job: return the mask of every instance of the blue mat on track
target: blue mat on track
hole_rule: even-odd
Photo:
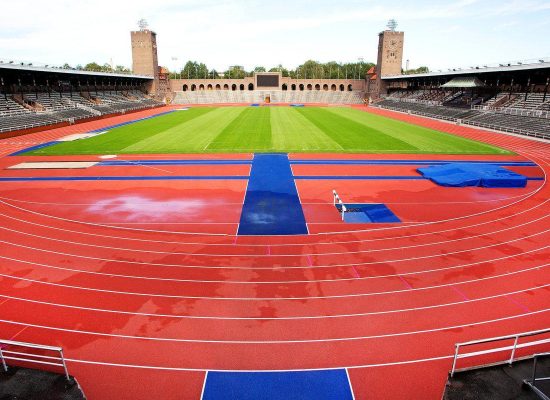
[[[453,163],[443,165],[426,167],[417,169],[422,175],[440,186],[456,187],[479,186],[489,188],[522,188],[526,186],[527,182],[527,177],[496,165],[486,164]]]
[[[345,205],[347,210],[345,217],[345,223],[399,223],[402,221],[384,204],[350,204],[346,203]],[[342,208],[340,204],[336,204],[337,209],[341,213]]]
[[[254,154],[251,171],[237,235],[287,235],[308,234],[305,218],[295,184],[287,154]]]
[[[352,400],[353,397],[346,371],[342,369],[337,370],[282,372],[208,372],[203,393],[202,400],[226,400],[230,399],[251,400]]]

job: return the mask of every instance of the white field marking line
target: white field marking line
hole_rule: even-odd
[[[119,159],[118,161],[126,162],[127,163],[131,165],[136,165],[142,167],[148,168],[172,174],[175,172],[168,170],[166,170],[161,168],[155,167],[148,165],[142,164],[138,162],[129,160]],[[97,166],[101,167],[102,166],[98,164]]]
[[[384,231],[408,228],[416,226],[420,226],[438,224],[451,221],[466,219],[475,216],[483,215],[507,208],[527,199],[527,198],[512,203],[477,213],[438,221],[433,221],[421,223],[415,225],[397,226],[350,231],[339,231],[325,232],[308,235],[309,236],[317,236],[335,234],[344,234],[365,232]],[[220,236],[233,236],[227,234],[188,232],[183,232],[159,230],[141,229],[119,226],[106,226],[108,227],[124,230],[145,232],[168,233],[182,235]],[[54,219],[93,226],[105,226],[100,224],[69,219],[42,213],[41,213],[16,206],[0,199],[0,202],[9,206],[25,212]],[[547,181],[546,177],[546,173],[543,169],[545,179],[543,183],[530,197],[546,186]],[[256,235],[256,237],[271,237],[271,235]]]
[[[501,217],[490,221],[444,230],[397,236],[378,238],[363,239],[344,241],[303,243],[301,244],[293,243],[273,244],[272,247],[307,246],[315,246],[334,245],[350,243],[363,243],[388,240],[404,239],[414,237],[426,236],[449,232],[455,232],[459,229],[466,229],[495,223],[495,222],[507,220],[529,212],[541,207],[549,201],[547,200],[532,207],[508,216]],[[126,237],[98,234],[80,231],[71,230],[58,227],[51,225],[45,225],[14,217],[6,214],[0,213],[0,217],[3,217],[25,223],[29,225],[38,226],[48,229],[80,234],[83,235],[105,238],[152,243],[180,244],[209,246],[228,246],[228,243],[213,243],[193,242],[171,241],[166,241]],[[265,247],[265,244],[237,244],[234,246],[259,247]]]
[[[29,210],[15,206],[6,202],[1,202],[14,208],[25,211],[31,213],[41,215],[48,217],[57,219],[66,220],[66,219],[45,214],[42,214]],[[544,184],[540,186],[537,190],[533,191],[528,197],[521,199],[523,200],[498,208],[504,208],[518,203],[537,193],[544,187],[546,183],[546,178]],[[381,230],[394,229],[392,228],[379,228],[377,229],[364,230],[341,232],[342,233],[355,233],[368,232]],[[420,223],[416,225],[403,226],[403,228],[407,228],[416,226],[429,225],[441,222],[439,221],[432,221],[430,222]],[[92,223],[87,223],[80,221],[73,221],[73,222],[85,224],[94,224]],[[327,235],[331,233],[323,232],[325,233],[314,234],[317,235]],[[171,233],[166,231],[157,231],[153,230],[153,232],[158,232]],[[126,229],[135,230],[137,229],[119,227],[122,229]],[[209,236],[210,234],[206,233],[202,233],[203,236]],[[185,234],[185,232],[174,232],[180,234]],[[192,234],[201,235],[201,233],[190,233]],[[467,218],[465,217],[458,217],[456,219]],[[222,234],[221,236],[231,236]],[[543,173],[546,175],[545,171],[543,169]],[[152,231],[150,230],[141,230],[144,231]],[[488,210],[490,211],[485,212],[492,212],[492,210]],[[218,233],[213,235],[219,235]],[[139,229],[136,230],[141,231]]]
[[[247,195],[250,178],[246,181],[245,189],[241,204],[241,212],[239,216],[239,221],[236,228],[235,235],[234,234],[235,239],[233,244],[234,246],[238,244],[234,243],[236,242],[238,236],[238,232],[240,227],[240,220],[242,216],[242,209],[244,208],[244,204],[246,199],[246,195]],[[250,164],[250,168],[248,174],[250,177],[252,166]]]
[[[485,200],[467,201],[436,201],[414,202],[383,202],[384,204],[399,205],[428,205],[441,204],[445,205],[462,204],[476,204],[506,201],[526,197],[535,192],[533,191],[520,195],[502,198]],[[63,206],[90,206],[96,203],[72,203],[50,202],[43,202],[24,200],[0,196],[0,199],[17,203]],[[321,205],[332,206],[333,202],[302,202],[303,205]],[[221,205],[242,205],[242,203],[228,202],[220,202]],[[381,202],[370,201],[362,204],[380,204]],[[130,202],[131,205],[142,205],[145,203],[137,202]]]
[[[443,303],[432,305],[409,308],[346,314],[311,315],[279,317],[240,317],[232,316],[178,315],[137,312],[87,307],[36,300],[0,294],[0,297],[10,300],[55,307],[103,313],[161,318],[181,320],[201,320],[244,321],[290,321],[336,319],[339,318],[356,318],[403,313],[431,310],[447,307],[451,307],[504,297],[514,294],[522,293],[534,289],[532,288],[508,293],[495,295],[447,303]],[[550,284],[539,287],[534,288],[535,289],[547,288]]]
[[[351,369],[370,368],[399,365],[408,365],[418,363],[437,361],[447,359],[453,359],[454,355],[449,355],[447,356],[439,356],[430,358],[392,362],[341,367],[316,368],[304,369],[274,370],[224,370],[189,368],[175,367],[149,366],[145,365],[127,364],[111,363],[78,359],[65,358],[65,361],[77,363],[115,367],[126,368],[149,369],[167,371],[194,372],[202,372],[206,371],[221,372],[227,372],[236,373],[240,372],[244,373],[263,372],[297,372],[316,371],[339,370],[344,368]]]
[[[292,167],[289,163],[291,172],[293,182],[299,201],[300,205],[302,209],[302,214],[304,215],[304,219],[306,226],[307,235],[310,235],[309,227],[305,215],[302,205],[303,205],[299,192],[297,188],[296,179],[294,179],[294,175],[293,172]],[[288,156],[287,154],[287,158],[288,160]]]
[[[275,284],[314,283],[367,280],[391,278],[391,277],[417,275],[446,271],[454,269],[469,267],[522,256],[529,254],[538,252],[550,247],[550,245],[520,253],[509,255],[487,260],[483,260],[470,263],[419,271],[404,272],[393,274],[346,278],[330,279],[308,280],[292,280],[270,281],[239,281],[217,280],[180,279],[125,275],[75,269],[61,267],[40,263],[22,260],[4,256],[0,256],[0,259],[8,260],[25,264],[66,271],[103,276],[126,278],[127,279],[137,279],[193,283],[212,283],[235,284]]]
[[[352,400],[355,400],[355,396],[352,385],[348,370],[348,368],[345,368],[345,371],[346,375],[350,390],[352,396]]]
[[[309,236],[322,236],[340,234],[352,234],[410,228],[411,227],[431,225],[465,219],[487,214],[507,208],[517,204],[531,197],[543,188],[546,184],[543,184],[529,196],[515,202],[477,213],[452,218],[443,220],[422,222],[418,223],[414,222],[409,225],[404,225],[388,227],[349,231],[339,231],[323,232],[306,235]],[[234,235],[220,233],[204,232],[187,232],[147,229],[141,228],[141,229],[123,226],[107,225],[103,224],[70,219],[38,212],[23,208],[0,199],[0,202],[8,206],[30,214],[39,215],[48,218],[85,225],[104,227],[123,230],[142,232],[167,233],[177,235],[214,236],[218,236],[233,237]],[[254,235],[257,237],[264,237],[268,238],[272,235]]]
[[[507,273],[506,274],[455,283],[444,284],[437,286],[405,289],[382,292],[374,292],[324,296],[284,297],[221,297],[199,296],[170,295],[164,294],[136,292],[121,291],[87,287],[83,286],[71,285],[43,281],[0,273],[0,276],[6,278],[18,281],[22,281],[35,283],[43,285],[67,288],[71,289],[78,290],[134,296],[144,297],[167,298],[208,300],[225,301],[286,301],[305,300],[353,298],[405,293],[416,291],[427,290],[480,281],[531,271],[540,268],[546,267],[549,264],[542,264],[542,265],[523,270]]]
[[[516,319],[544,313],[550,311],[550,308],[519,314],[489,320],[479,321],[457,325],[420,330],[365,336],[319,339],[304,339],[271,341],[261,340],[257,341],[229,340],[208,340],[194,339],[168,338],[107,333],[57,327],[44,325],[30,324],[22,322],[6,320],[0,319],[0,323],[4,323],[21,326],[65,332],[105,337],[112,337],[126,339],[133,339],[149,341],[184,343],[210,343],[233,344],[273,344],[335,342],[381,339],[438,332],[453,329],[483,325]]]
[[[544,234],[550,230],[550,229],[544,231],[514,239],[480,247],[461,250],[439,254],[432,254],[424,256],[412,257],[400,259],[371,261],[372,262],[358,262],[346,264],[316,265],[315,267],[298,265],[299,266],[285,266],[279,268],[290,269],[308,269],[329,268],[364,265],[374,265],[382,263],[401,262],[441,257],[445,257],[452,255],[501,246]],[[182,265],[184,264],[165,264],[148,262],[121,260],[111,259],[74,254],[32,247],[16,243],[0,240],[0,242],[17,247],[38,251],[55,254],[79,258],[129,264],[144,265],[150,265],[172,267],[204,269],[219,269],[242,270],[273,270],[272,266],[262,267],[228,266]]]
[[[205,374],[205,376],[203,382],[202,388],[200,396],[200,400],[204,399],[203,398],[206,385],[206,382],[208,378],[208,369]]]
[[[302,252],[298,253],[267,254],[239,253],[224,254],[218,253],[180,252],[171,252],[156,250],[135,249],[109,246],[53,238],[34,234],[0,226],[0,229],[31,237],[82,246],[139,253],[154,254],[183,255],[202,256],[214,256],[231,258],[232,257],[245,257],[250,256],[263,258],[282,257],[317,256],[324,256],[372,253],[400,250],[423,247],[429,247],[435,245],[462,241],[484,237],[493,240],[491,236],[499,233],[517,229],[517,228],[537,222],[550,216],[549,214],[514,226],[486,233],[458,238],[406,246],[375,249],[335,252],[311,253]]]

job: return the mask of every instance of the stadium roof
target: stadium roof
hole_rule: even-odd
[[[544,69],[548,69],[550,74],[550,59],[546,58],[534,62],[532,61],[528,63],[506,64],[500,64],[497,66],[479,66],[467,68],[460,68],[444,71],[442,70],[434,72],[402,75],[386,76],[381,78],[385,80],[402,79],[414,78],[433,77],[463,75],[486,73],[509,72],[531,70]]]
[[[0,70],[14,70],[38,72],[55,73],[76,75],[99,76],[104,77],[123,78],[146,79],[153,79],[153,77],[151,76],[122,73],[98,72],[82,70],[57,68],[46,66],[32,65],[21,63],[8,63],[0,61]]]
[[[487,86],[483,82],[476,77],[455,77],[448,82],[440,86],[442,88],[466,88],[483,87]]]

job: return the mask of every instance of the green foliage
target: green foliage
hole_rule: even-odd
[[[428,67],[426,66],[422,66],[420,67],[415,69],[403,70],[403,74],[415,74],[426,73],[430,72]]]
[[[252,71],[246,71],[242,67],[236,66],[229,67],[223,74],[224,78],[239,79],[252,76],[255,73],[270,71],[268,72],[281,72],[283,77],[287,77],[303,79],[364,79],[367,72],[374,64],[369,62],[341,63],[334,61],[323,63],[312,60],[308,60],[295,69],[288,69],[280,64],[267,70],[264,66],[256,66]],[[215,71],[210,69],[203,63],[199,63],[195,61],[188,61],[180,72],[175,72],[171,74],[171,78],[196,79],[216,79],[223,77]]]

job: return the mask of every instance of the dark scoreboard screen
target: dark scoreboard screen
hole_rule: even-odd
[[[257,86],[260,87],[278,87],[279,85],[279,75],[262,75],[258,74],[257,77]]]

